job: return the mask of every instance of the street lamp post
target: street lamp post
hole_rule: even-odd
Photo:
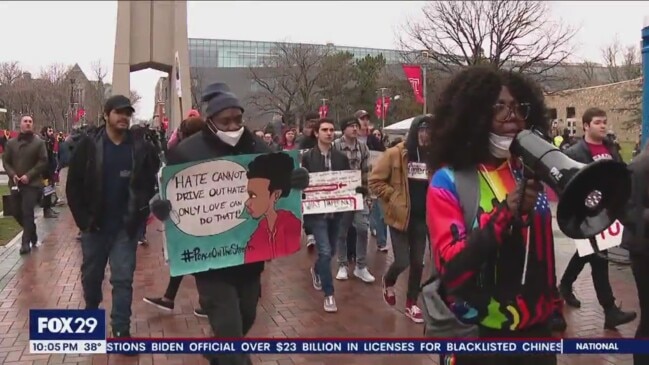
[[[424,61],[421,66],[422,70],[422,75],[423,81],[422,79],[423,84],[422,87],[424,103],[423,104],[423,114],[427,114],[427,67],[429,56],[429,52],[427,51],[422,51],[422,56],[424,57]]]
[[[642,106],[642,141],[641,145],[644,147],[649,137],[649,15],[644,18],[644,22],[642,32],[642,51],[643,77]]]
[[[386,114],[385,105],[385,95],[386,97],[385,91],[389,89],[384,87],[379,89],[381,101],[381,107],[382,127],[382,131],[385,127],[385,118]]]

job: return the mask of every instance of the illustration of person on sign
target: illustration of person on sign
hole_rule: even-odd
[[[249,164],[247,174],[248,182],[247,186],[249,197],[245,203],[246,210],[252,218],[259,220],[259,225],[252,235],[247,245],[244,258],[244,263],[248,263],[272,259],[290,254],[298,251],[300,247],[302,221],[289,210],[276,209],[276,204],[280,199],[289,196],[291,189],[291,176],[294,169],[293,159],[286,153],[271,153],[258,156]]]

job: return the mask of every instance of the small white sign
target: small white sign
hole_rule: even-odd
[[[415,162],[409,162],[408,165],[408,178],[414,179],[417,180],[428,180],[428,172],[427,167],[425,163]]]
[[[595,237],[599,250],[604,250],[621,245],[622,236],[624,227],[619,221],[615,221],[610,227],[599,234]],[[579,256],[582,257],[595,253],[590,243],[589,239],[577,239],[579,240],[574,240]]]
[[[363,195],[356,193],[356,188],[361,186],[361,172],[357,170],[347,170],[345,171],[328,171],[309,174],[310,180],[309,185],[304,191],[304,197],[302,201],[303,215],[314,214],[333,213],[362,210],[364,207]]]

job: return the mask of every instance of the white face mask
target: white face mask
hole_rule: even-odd
[[[509,148],[514,138],[506,136],[501,136],[490,132],[489,141],[489,145],[490,153],[495,157],[500,159],[509,158],[510,154]]]
[[[208,127],[212,133],[214,133],[220,140],[229,145],[233,147],[236,146],[244,132],[244,128],[243,126],[239,129],[235,131],[221,131],[215,128],[208,121]]]

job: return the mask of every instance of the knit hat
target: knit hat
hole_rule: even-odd
[[[340,122],[340,127],[341,131],[343,131],[348,127],[354,125],[355,125],[358,127],[360,127],[360,125],[359,121],[355,118],[348,118],[341,121]]]
[[[244,110],[239,100],[236,95],[232,93],[227,85],[223,83],[215,83],[206,87],[201,98],[203,102],[207,103],[206,110],[206,117],[211,117],[226,109],[233,108],[238,108],[243,112]]]

